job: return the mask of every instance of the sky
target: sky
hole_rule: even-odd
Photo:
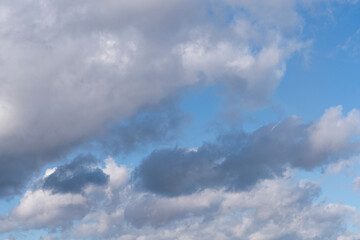
[[[1,0],[0,8],[0,240],[25,239],[54,240],[58,239],[177,240],[356,240],[360,239],[360,80],[360,3],[356,0],[132,0],[81,0],[77,1],[33,0],[17,1]]]

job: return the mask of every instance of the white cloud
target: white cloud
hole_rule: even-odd
[[[53,194],[49,191],[37,190],[28,190],[21,200],[19,206],[15,207],[9,214],[0,218],[2,233],[18,228],[25,233],[27,229],[37,228],[46,230],[63,226],[62,231],[63,236],[79,238],[110,239],[142,239],[146,240],[159,239],[205,239],[214,238],[222,240],[235,239],[250,239],[257,240],[290,238],[295,239],[346,239],[351,233],[344,230],[348,220],[353,220],[359,215],[354,207],[337,204],[312,203],[317,197],[320,190],[317,185],[308,181],[294,184],[294,180],[290,174],[287,178],[279,178],[261,181],[252,189],[248,191],[232,192],[206,189],[187,196],[173,197],[167,197],[135,191],[129,183],[120,188],[111,188],[111,179],[108,187],[100,188],[85,192],[81,195],[77,194]],[[109,157],[104,171],[112,169],[121,173],[120,182],[124,180],[131,170],[121,168]],[[106,193],[111,190],[111,194]]]
[[[15,229],[19,227],[23,229],[42,228],[58,228],[56,227],[71,225],[72,221],[83,216],[89,210],[86,197],[76,194],[77,195],[69,194],[53,194],[49,191],[45,190],[28,190],[24,195],[20,201],[20,204],[11,211],[5,218],[0,220],[2,226],[0,231],[7,231],[7,229]]]
[[[336,152],[347,147],[348,147],[350,138],[359,134],[360,132],[360,112],[356,109],[354,109],[345,116],[343,116],[342,111],[342,106],[338,106],[327,109],[324,114],[317,123],[314,124],[310,129],[311,133],[310,140],[316,150],[321,151],[325,151]]]
[[[344,170],[349,170],[351,169],[360,162],[360,156],[356,155],[348,159],[344,159],[331,164],[326,167],[325,173],[332,174],[337,174]]]
[[[53,167],[55,168],[50,168],[45,170],[44,176],[42,178],[44,179],[52,174],[56,171],[57,167]]]
[[[130,176],[129,171],[124,165],[120,166],[117,165],[113,158],[108,158],[106,159],[105,160],[105,167],[103,170],[105,174],[109,175],[110,179],[109,180],[109,184],[111,188],[116,189],[125,185],[127,182]]]

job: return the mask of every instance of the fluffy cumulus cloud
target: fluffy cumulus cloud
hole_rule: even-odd
[[[23,229],[42,228],[42,227],[55,228],[68,225],[72,221],[79,217],[83,216],[89,209],[86,198],[80,195],[70,194],[53,194],[49,191],[39,189],[35,191],[29,190],[27,191],[21,200],[20,205],[14,209],[9,215],[5,216],[1,219],[1,231],[8,231],[21,225]]]
[[[287,172],[286,177],[260,181],[250,191],[228,192],[223,189],[212,190],[206,189],[187,196],[167,197],[134,191],[129,178],[131,170],[118,165],[111,159],[107,159],[105,167],[101,170],[112,169],[109,173],[110,181],[105,187],[97,187],[89,188],[81,194],[77,193],[54,193],[50,191],[41,189],[27,191],[19,203],[8,215],[0,218],[2,232],[20,228],[24,230],[32,228],[43,229],[54,229],[62,227],[60,238],[65,239],[172,239],[207,239],[215,237],[217,239],[251,239],[255,240],[266,239],[347,239],[356,236],[346,230],[346,225],[349,220],[356,221],[358,214],[354,207],[338,204],[312,203],[319,195],[320,190],[318,185],[309,181],[294,182],[292,172]],[[112,183],[112,177],[116,181],[119,177],[123,179],[115,189]],[[119,195],[116,199],[112,195]]]
[[[56,159],[83,142],[97,140],[96,136],[104,134],[108,125],[119,123],[147,107],[153,106],[180,90],[193,85],[219,83],[227,88],[234,101],[249,107],[263,104],[276,87],[284,73],[286,60],[295,52],[307,46],[298,36],[302,24],[301,17],[296,13],[296,1],[259,1],[252,3],[245,1],[168,1],[156,0],[151,2],[138,0],[133,2],[105,0],[100,2],[92,0],[76,1],[56,1],[45,0],[21,2],[2,1],[0,7],[0,142],[0,161],[2,166],[0,172],[0,195],[16,194],[25,179],[49,161]],[[134,146],[126,136],[126,131],[119,129],[123,134],[118,143],[130,145],[125,150]]]

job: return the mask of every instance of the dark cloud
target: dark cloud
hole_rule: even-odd
[[[282,176],[287,167],[297,167],[309,170],[335,159],[343,154],[350,154],[354,152],[348,139],[343,142],[339,143],[342,147],[335,150],[331,148],[315,148],[313,137],[316,131],[313,127],[323,123],[319,122],[311,125],[304,124],[297,117],[290,117],[279,123],[266,125],[249,134],[241,132],[233,132],[219,136],[213,143],[206,143],[197,149],[193,150],[182,148],[163,149],[152,152],[140,165],[136,170],[134,175],[137,186],[152,192],[169,196],[175,196],[192,193],[208,188],[224,188],[230,190],[247,190],[260,180],[272,178],[276,176]],[[325,138],[316,140],[317,142],[330,140]]]
[[[103,186],[107,184],[110,177],[104,173],[100,168],[94,168],[89,165],[93,164],[97,160],[91,155],[86,155],[75,158],[73,162],[65,165],[58,166],[54,172],[45,178],[43,183],[42,188],[50,190],[54,193],[81,193],[85,186],[92,185]]]
[[[212,183],[217,184],[217,165],[216,161],[220,159],[221,155],[218,151],[210,146],[204,146],[196,152],[181,148],[159,150],[154,152],[142,162],[135,172],[135,177],[139,182],[137,183],[146,189],[154,192],[172,196],[189,193],[191,193]]]
[[[32,177],[34,173],[38,173],[40,168],[46,164],[61,159],[63,155],[69,152],[69,148],[62,148],[52,149],[48,151],[44,151],[40,153],[16,154],[0,154],[0,197],[10,197],[20,193],[28,180]]]
[[[20,158],[16,158],[12,156],[0,156],[0,161],[1,165],[0,172],[0,196],[3,197],[14,195],[20,193],[20,189],[24,186],[24,181],[23,177],[29,175],[29,172],[33,171],[39,166],[35,163],[38,161],[26,161],[27,158],[24,157]]]

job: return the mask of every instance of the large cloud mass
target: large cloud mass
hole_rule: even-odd
[[[279,1],[272,3],[265,1],[250,3],[246,1],[161,1],[96,1],[92,0],[72,1],[2,1],[0,8],[0,156],[1,165],[0,195],[14,193],[31,172],[80,143],[93,138],[105,125],[126,119],[144,107],[153,105],[181,89],[200,83],[206,84],[220,82],[227,86],[235,100],[248,106],[257,106],[265,101],[275,88],[284,72],[286,59],[295,51],[300,50],[304,45],[297,37],[301,24],[301,18],[295,11],[295,1]],[[9,171],[18,178],[8,176]]]

